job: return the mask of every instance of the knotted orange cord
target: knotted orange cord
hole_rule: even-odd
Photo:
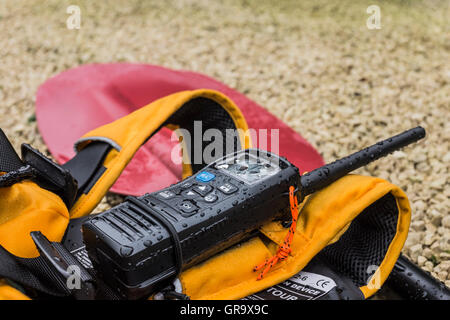
[[[275,255],[261,264],[255,267],[253,271],[257,271],[263,268],[265,269],[258,276],[257,280],[261,280],[268,271],[275,265],[280,261],[285,260],[292,251],[291,246],[294,234],[296,229],[296,225],[299,213],[299,207],[297,198],[294,194],[295,187],[290,186],[289,191],[289,197],[291,213],[292,217],[292,221],[291,225],[282,245],[278,249]]]

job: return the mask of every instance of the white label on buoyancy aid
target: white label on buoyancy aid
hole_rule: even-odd
[[[326,294],[337,285],[334,280],[328,277],[318,274],[302,271],[287,280],[264,290],[244,298],[244,300],[314,300]]]

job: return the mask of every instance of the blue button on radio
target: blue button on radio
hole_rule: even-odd
[[[215,177],[215,175],[209,172],[203,171],[204,172],[200,172],[196,177],[197,180],[203,182],[208,182],[214,179]]]

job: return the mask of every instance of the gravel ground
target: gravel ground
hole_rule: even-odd
[[[328,162],[382,139],[417,125],[425,126],[428,133],[426,140],[362,169],[358,173],[382,177],[402,187],[410,198],[413,210],[413,220],[404,253],[414,261],[450,286],[450,190],[449,186],[450,140],[450,35],[448,23],[450,10],[448,1],[298,1],[202,0],[162,1],[24,1],[2,0],[0,4],[0,109],[0,125],[18,149],[21,142],[28,142],[43,151],[47,150],[37,130],[34,114],[35,94],[39,85],[52,76],[81,64],[123,61],[157,64],[172,68],[194,70],[216,78],[249,96],[298,131],[316,147]],[[381,10],[381,30],[369,30],[366,26],[367,6],[378,3]],[[81,7],[81,29],[69,30],[66,26],[66,9],[71,3]],[[96,210],[101,210],[120,200],[119,196],[109,195]]]

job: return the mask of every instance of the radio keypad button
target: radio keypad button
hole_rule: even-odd
[[[230,183],[225,183],[221,185],[218,188],[220,191],[227,195],[231,194],[237,191],[238,189],[238,188]]]
[[[208,182],[214,179],[215,177],[215,175],[211,173],[206,171],[201,171],[196,177],[197,180],[203,182]]]
[[[167,200],[173,198],[175,196],[175,192],[174,194],[173,192],[168,190],[165,190],[160,192],[159,191],[158,196],[161,198],[165,200]]]
[[[192,190],[191,189],[187,189],[189,190],[186,190],[182,192],[182,196],[188,198],[194,198],[198,196],[198,194]]]
[[[204,196],[208,194],[213,188],[209,185],[202,184],[194,187],[193,190],[202,196]]]
[[[211,193],[207,195],[202,199],[206,202],[211,203],[215,202],[218,198],[217,194]]]
[[[192,203],[188,201],[182,201],[178,206],[183,212],[188,213],[193,213],[199,208],[196,206]]]

